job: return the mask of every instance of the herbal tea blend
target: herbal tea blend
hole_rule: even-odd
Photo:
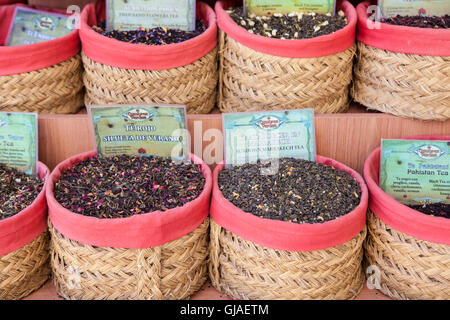
[[[122,218],[151,212],[159,210],[163,211],[182,206],[198,197],[204,189],[205,181],[200,165],[190,164],[177,164],[169,159],[157,157],[144,157],[124,155],[104,158],[95,157],[81,162],[63,173],[55,186],[54,192],[56,200],[65,208],[79,214],[101,218]]]
[[[339,11],[335,16],[328,14],[304,13],[300,12],[296,13],[282,14],[275,14],[271,16],[266,16],[244,15],[242,7],[236,7],[227,11],[232,19],[240,26],[244,28],[250,33],[277,39],[307,39],[330,34],[344,28],[348,22],[343,11]]]
[[[411,208],[425,214],[439,217],[450,218],[450,206],[449,204],[441,203],[432,203],[434,204],[418,205],[407,205]]]
[[[126,31],[114,30],[110,32],[105,31],[105,22],[101,22],[98,26],[91,26],[95,31],[107,37],[135,44],[158,45],[162,45],[178,43],[191,39],[203,33],[208,28],[201,20],[197,20],[196,25],[196,29],[193,31],[186,31],[161,27],[150,29],[145,29],[141,28],[135,31]]]
[[[395,25],[413,27],[425,28],[444,29],[450,29],[450,16],[446,15],[441,17],[437,16],[402,16],[398,15],[390,18],[382,18],[381,22],[390,24]]]
[[[260,170],[271,165],[260,162],[226,169],[219,174],[219,187],[225,198],[244,211],[251,213],[262,218],[298,223],[321,223],[338,218],[352,211],[359,205],[361,198],[361,190],[356,180],[348,173],[337,170],[332,167],[301,159],[282,158],[279,163],[279,172],[274,175],[262,175]]]
[[[43,189],[44,181],[33,175],[28,175],[19,171],[16,169],[0,163],[0,220],[2,220],[14,216],[32,204],[42,190]]]

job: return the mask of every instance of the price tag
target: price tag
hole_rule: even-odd
[[[275,13],[280,13],[284,14],[294,12],[313,12],[323,14],[330,14],[334,15],[336,7],[336,0],[267,0],[244,0],[244,7],[248,15],[253,14],[259,16],[264,16],[271,15]]]
[[[69,16],[61,14],[52,13],[23,7],[16,7],[15,11],[5,43],[6,46],[15,46],[28,45],[52,40],[66,35],[73,31],[73,27],[68,22]]]
[[[135,0],[131,1],[121,0],[106,0],[106,16],[107,14],[106,27],[107,31],[118,29],[122,31],[129,31],[136,30],[140,28],[146,28],[165,27],[174,29],[178,29],[186,31],[194,31],[196,24],[196,0]]]
[[[450,204],[450,141],[394,140],[382,140],[382,144],[380,170],[380,187],[387,193],[392,196],[401,203],[413,205],[442,202]]]
[[[416,16],[420,15],[427,16],[443,16],[450,13],[450,0],[413,0],[415,1],[407,0],[378,0],[378,4],[382,12],[382,16],[387,18],[399,15],[404,16]]]
[[[177,161],[189,159],[190,142],[189,135],[187,131],[186,112],[185,106],[165,105],[119,105],[115,106],[88,106],[88,115],[91,120],[93,133],[99,157],[105,157],[124,154],[131,155],[150,155],[164,157],[170,157]]]
[[[304,159],[312,161],[316,161],[316,151],[314,119],[314,111],[310,109],[298,110],[278,111],[251,113],[223,113],[223,124],[225,139],[225,160],[227,167],[238,166],[247,163],[254,163],[258,160],[263,160],[285,158],[295,158]]]
[[[38,173],[38,142],[37,138],[38,134],[37,129],[37,113],[12,113],[0,112],[0,163],[9,165],[29,175],[34,175]]]

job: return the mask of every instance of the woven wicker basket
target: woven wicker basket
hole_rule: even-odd
[[[27,296],[42,286],[50,278],[49,252],[48,247],[49,238],[48,231],[45,231],[33,241],[21,248],[17,250],[0,257],[0,300],[17,300]]]
[[[371,109],[393,114],[397,116],[427,120],[443,120],[450,119],[450,57],[407,54],[388,51],[369,46],[359,42],[358,46],[357,61],[354,68],[354,82],[351,93],[356,101]]]
[[[351,299],[356,297],[363,288],[364,276],[362,269],[363,247],[362,245],[366,235],[366,228],[351,240],[345,243],[328,249],[305,252],[297,252],[277,250],[264,247],[243,239],[221,227],[211,219],[211,230],[209,268],[209,272],[212,284],[219,291],[238,299],[264,300],[287,299],[309,299],[313,300],[322,299]]]
[[[219,107],[222,112],[235,112],[292,109],[313,108],[316,113],[337,113],[346,111],[348,107],[348,96],[350,83],[352,79],[352,72],[353,58],[356,50],[355,46],[334,55],[314,58],[290,58],[274,56],[256,51],[241,44],[230,37],[220,30],[219,41],[220,76],[219,83]]]
[[[196,230],[181,238],[158,247],[143,249],[131,249],[96,247],[82,244],[64,237],[49,222],[51,235],[51,265],[53,272],[53,278],[58,294],[66,299],[87,300],[98,300],[102,299],[115,300],[151,300],[185,299],[201,288],[206,280],[207,274],[206,258],[208,251],[208,235],[209,219],[206,219]]]
[[[83,61],[85,69],[84,82],[87,90],[85,100],[86,105],[119,104],[139,103],[144,104],[152,103],[167,104],[179,104],[186,105],[187,112],[193,114],[208,113],[214,108],[216,100],[216,90],[218,78],[217,69],[217,48],[192,64],[176,68],[156,71],[150,70],[135,70],[118,68],[95,62],[83,54]]]
[[[441,299],[446,300],[450,299],[450,245],[438,244],[417,239],[394,229],[386,224],[369,211],[368,218],[368,235],[365,245],[365,251],[366,265],[379,266],[381,273],[381,292],[395,299]]]
[[[0,111],[25,112],[35,112],[45,114],[51,113],[62,114],[76,113],[85,105],[83,100],[84,94],[82,79],[83,69],[80,55],[79,54],[70,59],[55,65],[35,71],[24,73],[5,76],[0,76]]]

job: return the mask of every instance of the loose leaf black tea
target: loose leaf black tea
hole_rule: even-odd
[[[252,15],[246,16],[243,11],[242,7],[236,7],[227,11],[232,19],[240,26],[244,28],[250,33],[277,39],[307,39],[330,34],[344,28],[348,23],[344,13],[340,11],[334,16],[327,14],[305,13],[276,14],[269,16],[258,16]]]
[[[437,16],[402,16],[398,15],[390,18],[382,18],[381,22],[390,24],[395,25],[413,27],[425,28],[444,29],[450,29],[450,16],[446,15],[441,17]]]
[[[449,204],[441,203],[432,203],[434,204],[414,205],[409,205],[409,207],[413,209],[428,215],[430,215],[438,217],[450,218],[450,206]]]
[[[169,44],[180,43],[200,35],[208,28],[201,20],[197,20],[196,25],[196,29],[193,31],[186,31],[161,27],[150,29],[141,29],[134,31],[125,31],[115,30],[107,32],[105,28],[105,22],[101,22],[98,26],[91,26],[95,31],[107,37],[134,44],[157,45],[165,45]]]
[[[179,164],[169,159],[157,157],[145,157],[121,155],[112,157],[102,158],[96,157],[82,161],[62,174],[59,181],[55,185],[54,192],[56,200],[65,208],[79,214],[101,218],[122,218],[151,212],[159,210],[163,211],[182,206],[198,197],[203,190],[206,182],[200,166],[192,163],[183,163]]]
[[[14,216],[32,204],[42,190],[43,189],[44,181],[34,175],[29,175],[21,172],[16,169],[0,163],[0,220],[2,220]]]
[[[261,169],[268,168],[271,164],[260,162],[222,170],[219,176],[219,187],[225,198],[244,211],[266,219],[279,220],[301,224],[306,223],[321,223],[336,219],[352,211],[359,205],[361,198],[361,192],[358,182],[347,172],[337,170],[332,167],[301,159],[281,158],[279,164],[279,172],[274,175],[261,175]]]

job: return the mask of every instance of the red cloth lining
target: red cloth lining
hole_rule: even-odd
[[[212,176],[211,171],[207,165],[193,154],[190,158],[196,163],[201,164],[206,183],[204,190],[198,198],[182,207],[175,208],[164,212],[158,211],[126,218],[112,219],[102,219],[85,216],[67,210],[58,203],[53,194],[54,185],[59,179],[62,173],[77,163],[97,155],[97,151],[91,151],[74,156],[60,163],[50,175],[46,190],[50,219],[55,228],[62,234],[70,239],[92,246],[141,249],[158,246],[180,238],[196,229],[205,219],[209,213],[209,204],[212,185]]]
[[[218,177],[219,173],[224,167],[223,163],[217,166],[213,174],[213,178],[214,184],[211,205],[211,217],[218,224],[227,230],[232,232],[245,239],[266,247],[279,250],[298,251],[311,251],[329,248],[349,241],[357,235],[365,226],[366,214],[368,203],[368,191],[365,183],[362,177],[354,170],[332,159],[320,156],[317,156],[317,161],[326,165],[331,165],[337,169],[347,172],[358,181],[362,191],[361,203],[351,212],[337,219],[320,224],[298,224],[281,221],[262,219],[250,213],[245,212],[233,205],[229,200],[225,199],[218,186]]]

